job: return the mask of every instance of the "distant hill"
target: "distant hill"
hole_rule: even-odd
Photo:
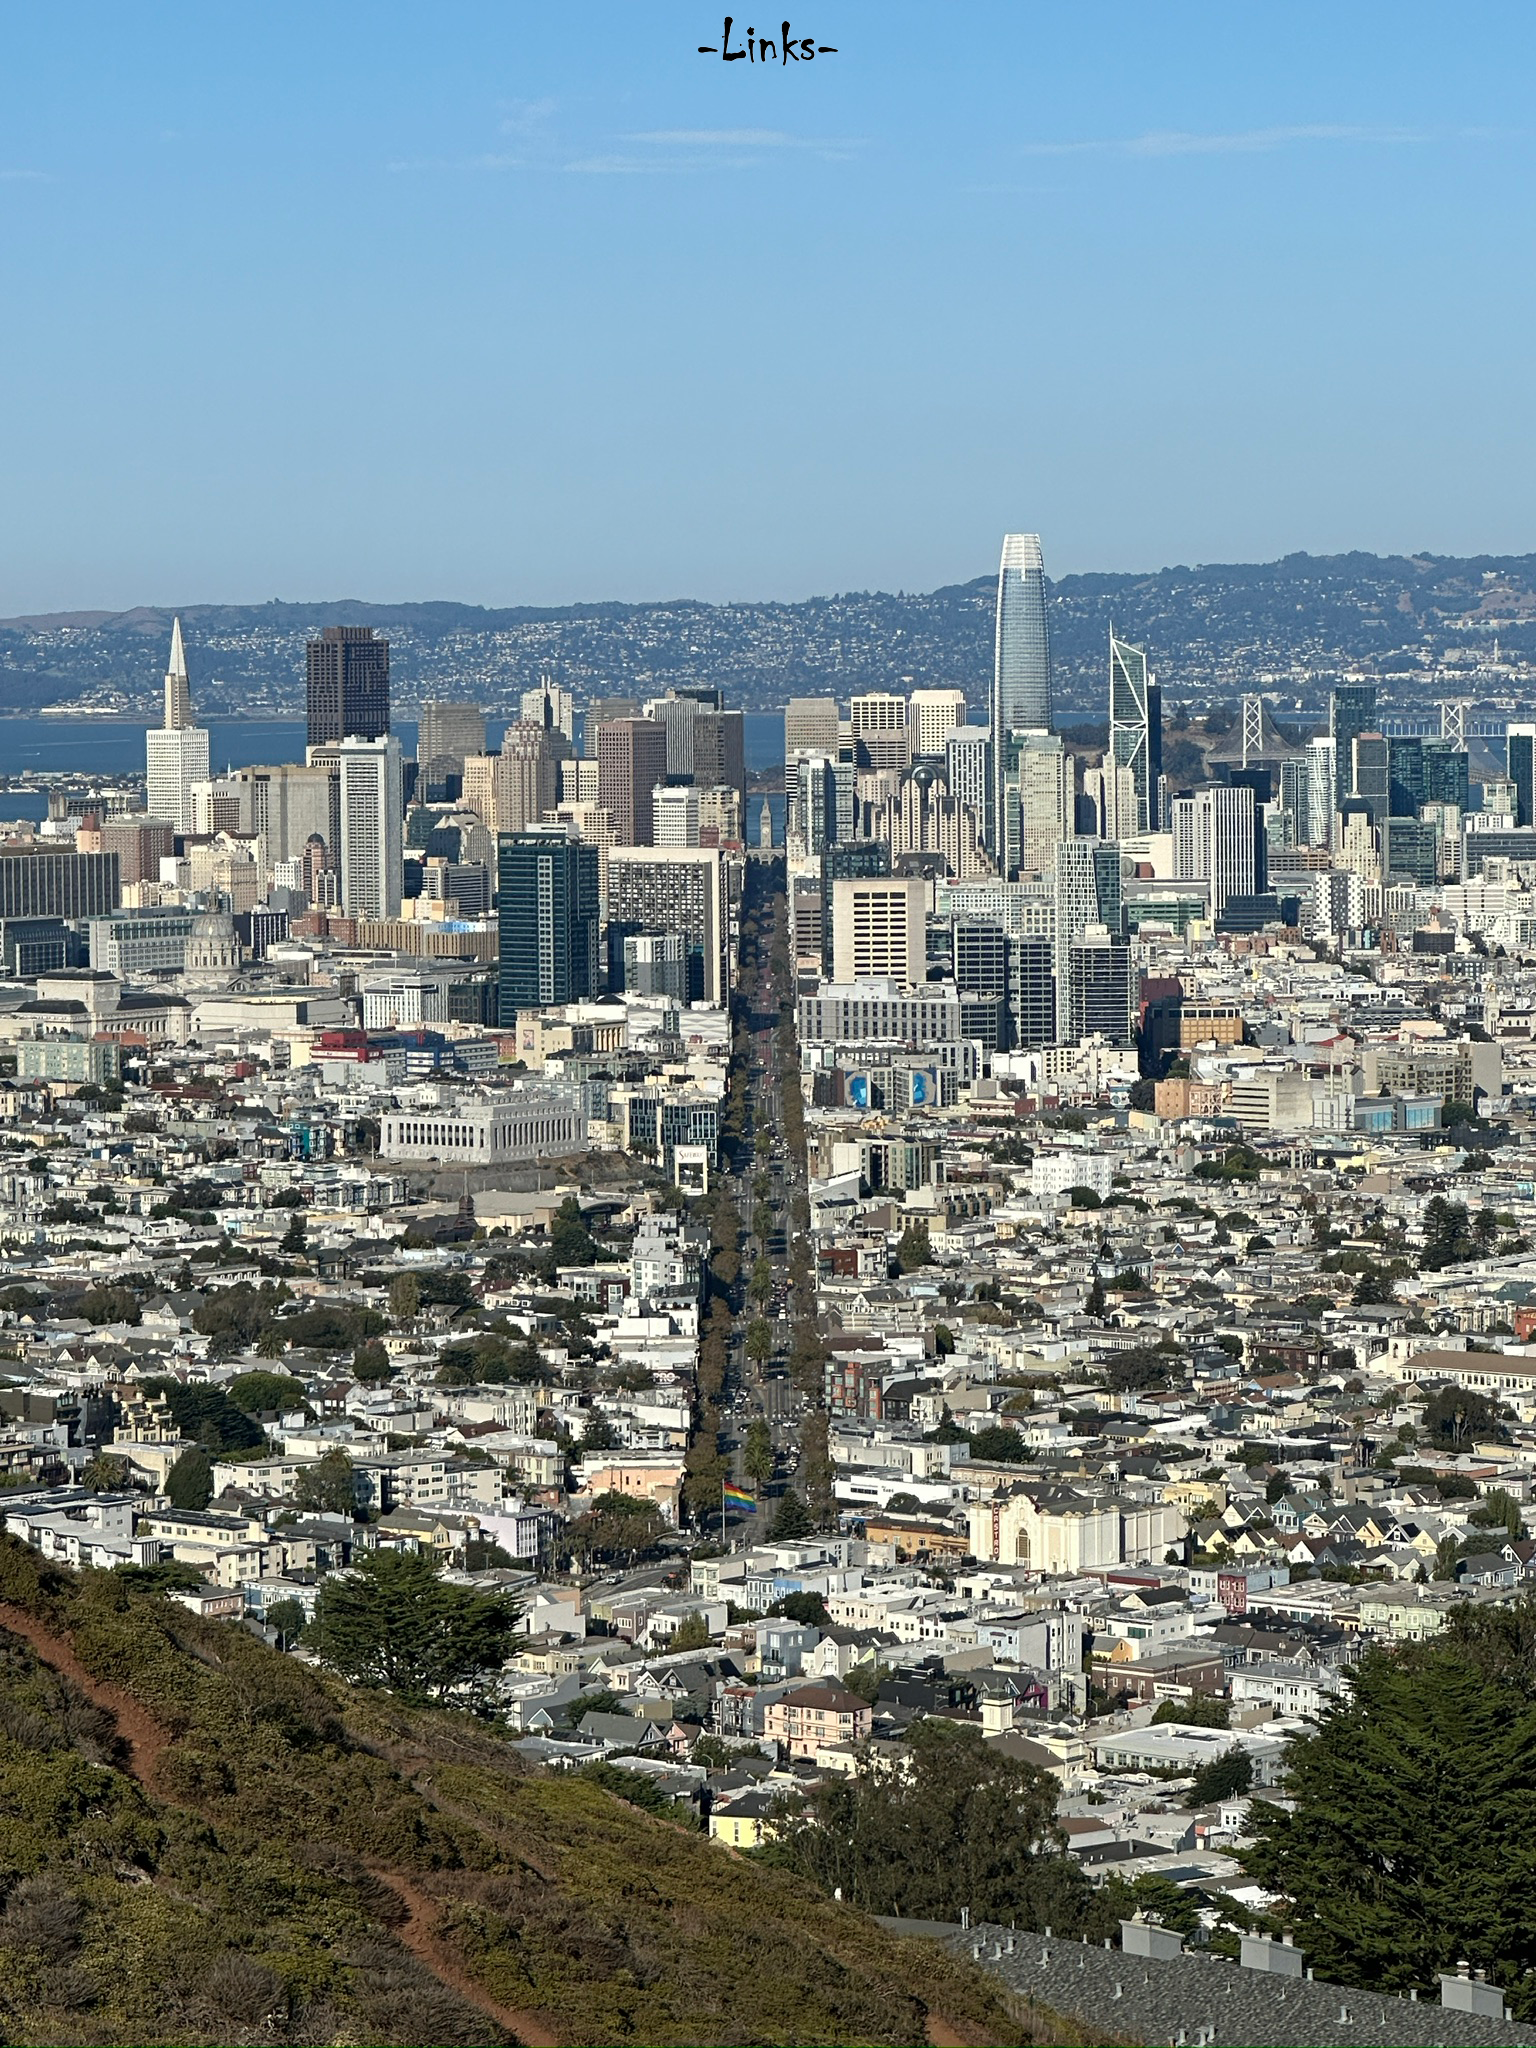
[[[977,709],[984,701],[992,662],[993,576],[927,593],[850,593],[789,603],[704,604],[693,600],[494,610],[441,601],[394,605],[345,600],[309,605],[181,606],[199,707],[207,714],[292,712],[302,704],[304,641],[327,623],[369,624],[389,635],[397,701],[460,693],[503,712],[546,670],[585,700],[596,693],[652,695],[675,683],[720,683],[746,709],[778,709],[789,695],[959,684]],[[1067,576],[1050,587],[1059,702],[1065,718],[1102,713],[1108,627],[1146,648],[1171,704],[1186,696],[1196,704],[1262,686],[1298,710],[1314,712],[1338,669],[1362,669],[1386,679],[1397,702],[1450,694],[1449,663],[1456,694],[1509,697],[1536,692],[1536,556],[1455,558],[1291,555],[1274,564],[1179,566],[1141,574]],[[29,710],[81,699],[150,709],[162,670],[172,611],[142,606],[118,615],[89,611],[0,620],[0,709]],[[1488,666],[1497,639],[1504,664]]]
[[[894,1939],[870,1919],[580,1780],[532,1776],[504,1737],[464,1715],[422,1711],[327,1680],[230,1623],[206,1623],[119,1572],[64,1573],[10,1537],[0,1537],[0,2038],[9,2043],[798,2043],[1026,2042],[1082,2038],[1019,2006],[970,1963],[928,1943]]]

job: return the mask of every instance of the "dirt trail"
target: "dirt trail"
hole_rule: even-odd
[[[172,1739],[139,1702],[120,1687],[94,1677],[83,1667],[68,1640],[22,1608],[0,1601],[0,1627],[26,1641],[40,1661],[67,1678],[97,1706],[112,1714],[127,1752],[125,1768],[144,1787],[165,1799],[156,1782],[157,1768]],[[538,2017],[504,2007],[474,1981],[462,1964],[434,1934],[441,1910],[407,1875],[392,1869],[372,1866],[375,1875],[399,1897],[409,1917],[397,1933],[398,1939],[434,1976],[530,2048],[559,2048],[559,2038]]]
[[[443,1909],[402,1872],[371,1864],[374,1875],[398,1896],[409,1915],[403,1927],[395,1930],[398,1939],[432,1974],[530,2048],[560,2048],[560,2039],[538,2015],[505,2007],[473,1979],[462,1963],[434,1932]]]
[[[68,1641],[23,1609],[0,1601],[0,1626],[26,1641],[41,1661],[67,1678],[96,1705],[112,1714],[127,1750],[126,1770],[148,1789],[158,1791],[154,1778],[160,1761],[171,1738],[140,1703],[120,1687],[93,1677],[82,1665]]]

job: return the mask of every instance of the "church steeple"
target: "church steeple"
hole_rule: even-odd
[[[180,621],[178,616],[174,618],[168,669],[164,681],[165,697],[164,726],[165,730],[184,730],[194,726],[189,680]]]

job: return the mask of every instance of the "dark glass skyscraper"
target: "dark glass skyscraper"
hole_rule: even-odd
[[[366,627],[326,627],[319,638],[307,643],[307,741],[310,746],[335,745],[345,738],[379,739],[390,731],[389,643]]]
[[[498,843],[499,1016],[502,1027],[514,1026],[519,1011],[587,998],[598,991],[599,891],[598,848],[569,835],[563,827],[501,835]]]
[[[994,673],[990,719],[993,741],[994,819],[1004,817],[1003,779],[1006,769],[1008,735],[1018,731],[1049,732],[1052,724],[1052,680],[1043,557],[1038,535],[1015,533],[1004,538],[996,604]]]
[[[1515,723],[1508,725],[1506,739],[1506,761],[1508,778],[1516,788],[1516,827],[1530,827],[1536,820],[1536,725]]]
[[[1352,743],[1360,733],[1377,731],[1376,686],[1373,682],[1338,685],[1332,693],[1330,703],[1330,736],[1334,743],[1335,785],[1334,799],[1336,807],[1341,806],[1352,789],[1353,761]]]

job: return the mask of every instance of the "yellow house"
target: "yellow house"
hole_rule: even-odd
[[[755,1790],[740,1795],[728,1804],[712,1811],[709,1823],[710,1837],[738,1850],[755,1849],[763,1839],[766,1825],[775,1803],[774,1795]]]
[[[1204,1508],[1217,1515],[1224,1513],[1228,1503],[1227,1486],[1218,1480],[1172,1480],[1164,1489],[1163,1499],[1198,1516]]]

